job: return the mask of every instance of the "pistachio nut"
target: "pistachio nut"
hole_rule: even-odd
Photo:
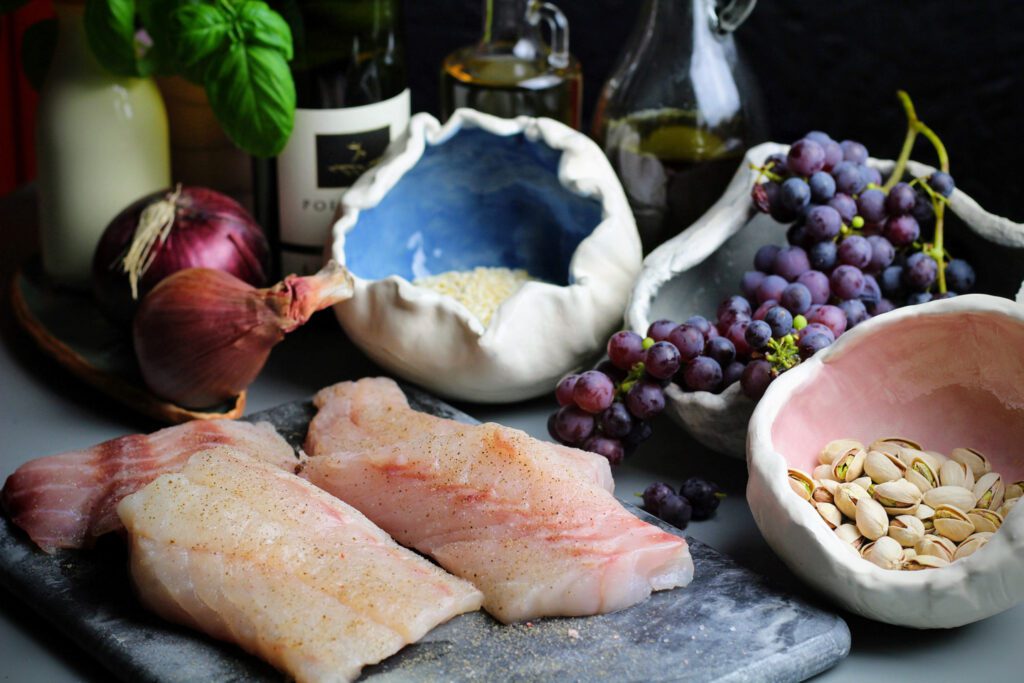
[[[975,532],[974,525],[963,510],[951,505],[941,505],[935,508],[934,528],[936,534],[947,538],[957,543],[961,542]]]
[[[922,521],[926,532],[930,533],[934,528],[934,509],[927,505],[922,503],[914,514],[915,517]]]
[[[872,495],[877,502],[881,504],[885,512],[892,515],[913,514],[921,503],[922,493],[918,488],[905,479],[898,480],[875,485]]]
[[[974,449],[960,447],[962,448],[955,448],[950,454],[950,459],[969,466],[972,470],[976,480],[985,474],[991,471],[991,467],[986,457],[978,451]]]
[[[1001,475],[995,472],[989,472],[978,478],[973,491],[974,495],[977,500],[975,507],[985,509],[998,509],[1002,504],[1004,496],[1004,485],[1002,481]]]
[[[830,464],[823,464],[815,467],[812,473],[813,479],[822,482],[828,480],[836,481],[832,472],[832,468]]]
[[[954,554],[954,560],[961,560],[971,555],[981,549],[989,541],[990,535],[984,534],[974,534],[961,543]]]
[[[876,483],[882,483],[902,478],[908,467],[895,455],[882,451],[872,450],[867,453],[864,464],[864,472]]]
[[[793,490],[804,500],[810,500],[816,484],[809,474],[799,469],[788,469],[789,483]]]
[[[838,481],[843,482],[851,482],[860,477],[863,472],[863,464],[866,458],[866,451],[862,448],[851,448],[837,456],[832,465],[832,477]]]
[[[852,519],[856,518],[856,507],[859,500],[870,497],[866,491],[858,485],[854,483],[843,483],[837,487],[834,499],[834,503],[839,510],[846,516]]]
[[[901,546],[911,548],[915,546],[925,536],[925,530],[924,523],[916,517],[909,515],[899,515],[889,523],[888,536],[899,542]]]
[[[1009,514],[1011,509],[1016,506],[1019,501],[1024,500],[1021,496],[1016,498],[1008,499],[1009,500],[1004,499],[1003,505],[999,508],[998,512],[1003,518],[1005,520]]]
[[[938,472],[941,463],[933,456],[927,452],[919,449],[907,448],[903,448],[900,452],[899,456],[904,463],[910,468],[916,460],[921,460],[928,464],[934,472]]]
[[[931,460],[918,456],[912,460],[911,466],[906,470],[905,478],[919,489],[922,493],[939,485],[939,480],[937,471],[933,466]]]
[[[835,505],[828,503],[815,503],[815,507],[830,529],[835,529],[842,524],[842,515]]]
[[[926,534],[923,539],[914,546],[918,557],[928,555],[940,558],[948,562],[951,561],[956,549],[956,545],[950,540],[944,537],[931,534]]]
[[[918,554],[913,557],[906,560],[902,566],[903,570],[916,571],[928,569],[933,569],[948,566],[949,560],[935,556]]]
[[[914,441],[904,437],[892,436],[894,437],[884,437],[876,440],[869,446],[869,450],[884,450],[886,446],[895,446],[903,448],[921,449],[921,445]]]
[[[903,549],[898,542],[887,536],[883,536],[875,541],[867,553],[861,553],[865,558],[883,569],[898,569],[904,558]]]
[[[1019,481],[1006,485],[1004,492],[1004,501],[1010,500],[1022,497],[1024,494],[1024,481]]]
[[[848,523],[844,523],[835,530],[837,536],[846,543],[851,545],[858,550],[864,545],[865,540],[856,525]]]
[[[829,489],[823,486],[819,486],[813,490],[811,498],[814,502],[834,503],[834,494],[831,492],[836,489]]]
[[[973,471],[967,464],[948,459],[940,468],[939,473],[940,486],[956,486],[973,490],[975,479]]]
[[[968,511],[967,516],[977,532],[995,532],[1001,527],[1004,520],[1003,516],[997,512],[989,509],[976,508]]]
[[[877,540],[886,534],[888,530],[888,516],[882,506],[872,498],[863,498],[857,502],[855,513],[856,526],[864,537],[870,540]]]
[[[975,503],[976,497],[972,491],[963,487],[957,486],[949,486],[943,485],[924,492],[923,499],[924,503],[933,508],[937,508],[940,505],[952,505],[963,510],[967,510],[976,507]]]
[[[863,449],[863,445],[858,441],[850,439],[840,439],[829,442],[819,454],[819,463],[824,464],[831,465],[838,456],[850,450]]]

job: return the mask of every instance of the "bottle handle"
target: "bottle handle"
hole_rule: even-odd
[[[556,68],[565,68],[570,64],[569,41],[569,23],[563,12],[555,5],[549,2],[541,2],[537,0],[532,0],[528,6],[526,19],[531,26],[536,26],[543,22],[547,24],[551,35],[549,43],[550,51],[548,58],[549,64]]]
[[[753,10],[757,0],[729,0],[725,2],[718,0],[708,0],[708,8],[712,29],[720,33],[731,33],[738,28]]]

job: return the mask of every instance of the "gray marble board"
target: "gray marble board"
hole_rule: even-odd
[[[505,627],[482,612],[458,616],[382,663],[364,670],[363,680],[384,682],[399,681],[785,681],[806,679],[831,667],[850,652],[850,632],[842,619],[781,591],[704,544],[689,540],[697,575],[690,587],[656,593],[648,601],[621,612],[596,617],[547,619]],[[169,683],[200,681],[281,681],[282,676],[263,662],[231,646],[164,622],[143,610],[132,593],[123,543],[118,538],[103,538],[94,550],[45,555],[5,518],[0,519],[0,582],[68,635],[121,680]],[[272,422],[293,445],[301,444],[314,409],[310,403],[287,404],[246,418]],[[407,388],[411,403],[418,409],[467,422],[475,420],[426,394]],[[631,512],[674,533],[682,534],[626,502]]]

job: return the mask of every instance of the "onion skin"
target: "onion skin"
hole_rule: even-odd
[[[272,348],[289,332],[304,324],[313,313],[351,297],[353,291],[351,274],[342,266],[331,260],[318,274],[305,277],[290,275],[272,288],[257,289],[224,271],[202,268],[181,270],[162,281],[142,300],[133,323],[133,337],[136,355],[144,381],[155,395],[184,407],[206,408],[235,397],[253,381],[262,369]]]
[[[102,311],[114,321],[128,325],[144,295],[166,277],[184,268],[199,267],[223,270],[256,287],[266,286],[268,280],[270,251],[266,237],[249,213],[234,199],[210,189],[190,186],[182,188],[175,204],[174,224],[165,242],[157,242],[153,248],[154,260],[139,280],[139,301],[132,298],[128,275],[123,271],[122,262],[132,240],[142,212],[148,206],[169,196],[172,190],[162,190],[137,200],[120,212],[107,227],[96,249],[92,267],[94,295]]]

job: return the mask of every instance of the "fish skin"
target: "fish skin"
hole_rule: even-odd
[[[548,616],[583,616],[618,611],[646,599],[652,591],[687,585],[693,577],[693,564],[685,541],[635,517],[604,488],[566,467],[560,455],[523,432],[491,423],[383,446],[310,457],[300,475],[352,505],[402,543],[434,558],[445,569],[474,583],[485,595],[484,608],[501,622],[509,623]]]
[[[123,497],[138,490],[160,475],[180,469],[195,452],[219,445],[231,445],[285,469],[294,470],[300,463],[293,450],[269,423],[254,424],[227,420],[204,421],[198,420],[166,428],[148,435],[138,434],[116,438],[88,448],[35,459],[24,464],[8,477],[0,494],[0,504],[14,523],[23,529],[42,550],[51,553],[59,549],[91,547],[98,536],[123,529],[115,507]]]
[[[483,597],[476,588],[399,545],[355,509],[292,474],[228,448],[216,448],[193,455],[181,472],[162,475],[138,492],[123,499],[117,508],[131,539],[131,573],[143,603],[162,617],[237,644],[300,681],[346,681],[356,679],[363,666],[381,661],[453,616],[478,609]]]
[[[457,421],[428,414],[410,408],[406,396],[393,380],[386,378],[365,378],[354,382],[342,382],[322,389],[315,395],[313,403],[318,410],[310,424],[304,447],[305,453],[315,456],[341,451],[357,451],[390,445],[429,435],[451,434],[464,429],[466,425]],[[547,442],[539,442],[561,457],[565,466],[577,472],[588,481],[595,482],[610,493],[614,492],[614,482],[608,460],[602,456],[586,451]]]

